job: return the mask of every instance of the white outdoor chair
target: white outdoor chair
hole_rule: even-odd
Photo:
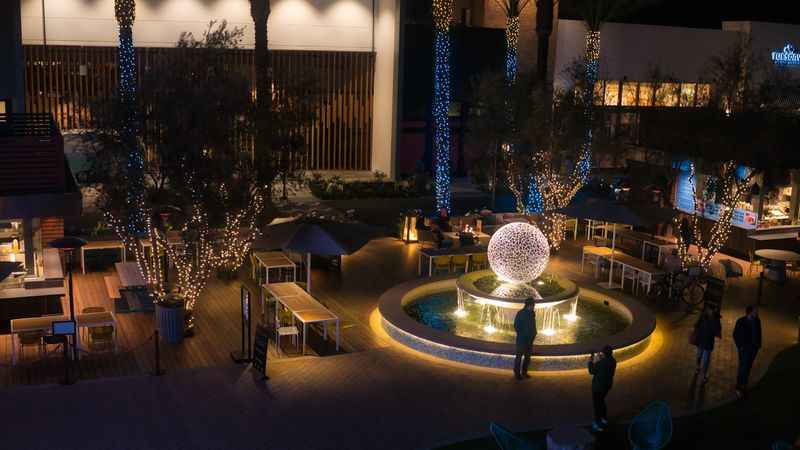
[[[630,279],[632,286],[632,290],[635,295],[638,289],[638,271],[634,269],[627,266],[623,265],[621,275],[621,289],[624,290],[625,286],[625,281]]]
[[[278,333],[278,338],[277,347],[280,348],[280,338],[284,336],[291,336],[292,342],[295,346],[295,348],[299,350],[299,341],[298,337],[299,335],[299,331],[297,327],[293,325],[285,326],[279,327],[277,331]]]

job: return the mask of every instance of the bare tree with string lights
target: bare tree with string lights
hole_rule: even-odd
[[[750,190],[751,181],[757,172],[752,169],[746,176],[741,176],[739,166],[735,161],[730,160],[719,164],[717,176],[710,178],[715,192],[714,207],[719,209],[719,217],[713,224],[707,234],[703,233],[702,224],[706,211],[706,202],[698,195],[694,162],[689,163],[689,181],[692,186],[695,213],[689,215],[687,235],[683,233],[676,233],[678,240],[678,252],[683,270],[693,266],[699,266],[704,273],[708,270],[715,255],[725,244],[730,236],[731,226],[731,220],[738,204]],[[678,214],[674,218],[675,229],[681,229],[681,221]],[[690,248],[692,243],[696,244],[697,254],[691,254]],[[691,234],[691,242],[686,240]]]
[[[256,126],[249,79],[245,73],[230,69],[225,57],[227,50],[238,47],[243,35],[242,28],[228,29],[226,23],[211,23],[200,40],[189,33],[182,34],[177,45],[187,56],[182,64],[171,67],[169,71],[143,72],[137,110],[148,131],[142,134],[142,143],[148,148],[150,157],[145,163],[145,195],[139,207],[144,213],[144,233],[132,232],[128,222],[127,186],[118,182],[120,174],[125,173],[127,160],[118,150],[124,145],[115,125],[125,116],[112,107],[109,115],[98,117],[98,129],[86,136],[93,145],[91,172],[101,183],[101,206],[108,222],[134,257],[153,294],[159,300],[174,288],[185,297],[185,307],[191,310],[199,299],[208,280],[218,272],[235,272],[241,265],[253,241],[258,235],[258,226],[263,213],[270,205],[265,185],[259,181],[257,169],[252,161],[248,137]],[[170,286],[166,284],[164,254],[176,270],[176,278]]]

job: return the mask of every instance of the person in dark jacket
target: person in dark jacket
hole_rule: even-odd
[[[515,315],[514,326],[516,333],[516,353],[514,365],[514,375],[517,380],[522,380],[523,378],[529,378],[528,369],[532,352],[533,342],[537,334],[535,318],[534,302],[533,298],[528,298],[525,302],[524,307]]]
[[[707,307],[700,316],[694,327],[695,343],[697,347],[696,368],[695,374],[703,370],[703,383],[708,383],[708,372],[710,363],[711,355],[714,349],[716,339],[721,338],[721,325],[720,316],[716,310],[712,307]]]
[[[613,356],[613,349],[609,346],[605,346],[599,356],[593,352],[588,362],[588,367],[589,373],[593,376],[592,383],[592,394],[594,413],[594,420],[592,427],[594,431],[600,431],[604,430],[608,423],[605,399],[612,387],[617,363]]]
[[[743,396],[747,386],[750,372],[757,354],[762,345],[762,334],[761,323],[756,306],[752,305],[746,308],[746,315],[738,319],[734,327],[733,337],[738,350],[739,363],[736,386],[736,392],[739,397]]]

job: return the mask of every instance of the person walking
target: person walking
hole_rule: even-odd
[[[592,383],[592,394],[594,414],[594,421],[592,425],[592,429],[597,432],[604,430],[608,424],[607,415],[607,410],[605,399],[612,387],[617,363],[613,356],[613,351],[612,347],[607,345],[603,348],[602,352],[599,356],[593,352],[588,362],[588,367],[589,373],[593,376]]]
[[[711,357],[715,344],[715,340],[721,338],[721,317],[714,307],[710,306],[704,309],[694,327],[694,343],[697,347],[696,368],[695,373],[697,374],[703,371],[703,383],[708,383],[708,373]]]
[[[516,333],[516,354],[514,364],[514,375],[517,380],[530,377],[528,371],[532,350],[533,342],[537,334],[535,316],[534,302],[533,298],[528,298],[525,302],[524,307],[515,315],[514,326]]]
[[[751,369],[762,342],[762,329],[757,307],[755,305],[751,305],[746,308],[746,314],[738,319],[733,332],[733,336],[738,352],[739,363],[737,375],[736,390],[737,396],[742,397],[746,390]]]

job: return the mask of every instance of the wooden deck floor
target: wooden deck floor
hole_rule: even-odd
[[[240,304],[240,281],[227,282],[213,278],[195,309],[196,334],[177,345],[160,344],[161,366],[166,371],[233,364],[229,353],[239,350],[241,345]],[[90,353],[83,355],[77,366],[78,377],[82,379],[148,374],[154,372],[155,350],[153,336],[155,321],[153,312],[116,313],[118,328],[118,353]],[[56,383],[63,378],[62,355],[56,346],[49,346],[47,356],[40,357],[36,349],[28,347],[16,366],[11,366],[11,337],[3,334],[0,338],[0,386],[31,384]],[[93,272],[83,275],[75,274],[75,306],[77,312],[88,306],[101,306],[113,312],[113,306],[107,295],[102,277],[111,272]],[[350,323],[346,312],[326,299],[321,300],[342,318],[342,352],[357,351],[374,345],[369,332],[363,326],[357,327]],[[271,339],[268,351],[269,364],[277,364],[300,354],[286,337],[279,353]],[[308,355],[334,354],[335,348],[332,342],[325,342],[314,332],[309,332]],[[257,320],[263,315],[255,284],[246,279],[247,270],[243,269],[240,276],[253,293],[253,331]],[[70,310],[65,303],[64,312]]]

